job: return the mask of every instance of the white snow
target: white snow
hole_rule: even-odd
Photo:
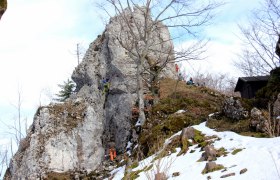
[[[186,112],[186,110],[178,110],[178,111],[174,113],[176,114],[180,114]]]
[[[136,179],[140,180],[155,179],[150,177],[155,174],[155,165],[161,165],[161,171],[167,173],[168,179],[185,180],[206,180],[207,176],[211,176],[211,179],[219,179],[223,175],[231,173],[235,173],[235,176],[224,178],[228,180],[280,180],[280,137],[272,138],[257,138],[242,136],[232,132],[217,132],[205,126],[205,122],[198,125],[192,126],[196,129],[201,131],[208,136],[215,135],[222,139],[214,141],[213,146],[217,149],[223,147],[230,153],[225,157],[219,157],[215,162],[222,165],[228,169],[224,173],[222,170],[209,173],[202,175],[202,171],[206,165],[206,161],[201,162],[197,162],[203,152],[200,152],[200,148],[196,148],[196,145],[190,147],[188,151],[185,155],[177,156],[177,153],[181,150],[177,147],[177,152],[163,158],[160,162],[157,160],[153,162],[154,166],[154,169],[147,172],[141,172],[139,177]],[[138,167],[132,170],[134,171],[142,169],[146,166],[149,166],[155,155],[154,155],[140,162]],[[116,180],[120,180],[124,175],[124,167],[114,170],[115,175],[113,179]],[[232,156],[233,149],[243,149],[238,153]],[[176,177],[172,177],[173,172],[178,172],[181,174]],[[247,172],[240,174],[240,170],[245,168],[247,168]],[[196,151],[194,153],[190,153],[191,149]],[[170,164],[172,165],[169,168],[164,168]]]

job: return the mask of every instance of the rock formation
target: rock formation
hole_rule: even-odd
[[[2,16],[4,14],[7,8],[7,0],[0,0],[0,21]]]
[[[260,110],[255,107],[251,110],[250,127],[257,132],[266,132],[268,127],[268,121]]]
[[[27,137],[23,139],[17,153],[14,156],[6,173],[6,179],[30,179],[47,178],[50,172],[90,172],[95,170],[102,162],[107,151],[110,146],[115,146],[118,154],[124,152],[135,122],[131,122],[131,111],[137,100],[136,67],[135,62],[128,56],[126,51],[115,38],[120,33],[121,29],[116,20],[119,17],[112,17],[110,21],[102,35],[99,35],[95,41],[91,43],[85,55],[83,60],[73,72],[72,77],[76,84],[76,92],[64,103],[40,107],[34,117],[34,121],[28,132]],[[103,78],[110,78],[110,91],[106,98],[99,89],[100,82]],[[168,64],[161,75],[170,78],[175,78],[175,73],[174,64]],[[167,28],[161,24],[161,31],[156,31],[160,34],[153,36],[154,42],[163,37],[171,39]],[[143,16],[140,10],[135,10],[131,16],[135,18]],[[166,41],[165,47],[173,48],[172,41]]]
[[[247,112],[245,108],[243,108],[241,102],[237,99],[235,99],[232,97],[225,99],[223,106],[222,107],[222,112],[225,116],[234,120],[238,120],[249,117],[248,116],[248,110]]]

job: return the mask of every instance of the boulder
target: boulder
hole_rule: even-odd
[[[264,117],[263,113],[258,109],[254,107],[251,111],[250,127],[256,131],[257,132],[261,132],[263,133],[267,131],[268,124],[268,120]]]
[[[165,173],[161,172],[160,173],[156,173],[155,176],[155,180],[167,180],[167,177]]]
[[[214,162],[207,162],[204,169],[203,168],[202,174],[204,174],[215,171],[223,169],[225,167],[223,165],[217,164]]]
[[[231,97],[227,99],[226,99],[223,104],[222,109],[222,113],[227,117],[234,120],[240,120],[248,117],[248,112],[244,107],[243,109],[241,102],[237,99],[233,99],[235,98]]]
[[[195,135],[195,129],[192,127],[186,127],[188,128],[184,128],[181,133],[180,136],[180,137],[182,141],[186,139],[193,139]]]
[[[243,168],[245,169],[240,170],[240,174],[243,174],[247,172],[247,168]]]
[[[215,146],[209,145],[207,145],[204,149],[205,152],[201,154],[203,155],[202,156],[199,161],[215,161],[217,156],[217,152],[218,154],[217,150],[213,147]]]

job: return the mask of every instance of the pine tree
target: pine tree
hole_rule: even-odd
[[[70,97],[70,96],[73,92],[75,88],[75,85],[73,81],[68,79],[66,82],[65,80],[63,84],[60,84],[58,85],[61,89],[58,94],[55,95],[59,98],[55,99],[61,102],[64,102],[66,99]]]

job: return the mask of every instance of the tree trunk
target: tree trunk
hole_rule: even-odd
[[[141,66],[141,62],[139,63],[137,63],[137,83],[138,87],[137,91],[138,90],[137,94],[138,98],[138,102],[139,114],[138,121],[141,125],[141,126],[145,123],[146,117],[145,119],[144,106],[144,97],[143,82],[141,76],[141,69],[139,69],[143,66]]]

